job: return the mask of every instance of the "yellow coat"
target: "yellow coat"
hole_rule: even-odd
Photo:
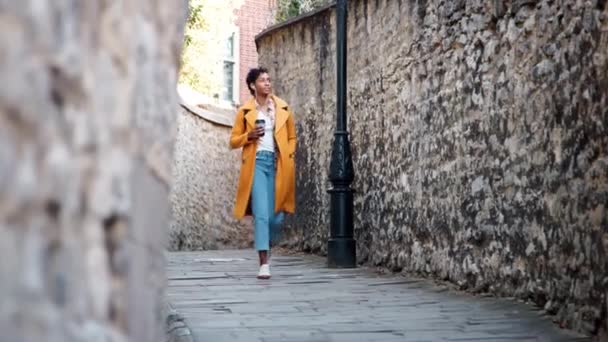
[[[275,212],[283,211],[289,213],[295,213],[295,163],[296,133],[293,115],[287,103],[278,97],[270,95],[275,104],[276,115],[274,136],[277,149],[277,170],[275,180]],[[254,176],[257,143],[248,141],[247,135],[255,126],[255,122],[257,118],[256,102],[254,97],[239,109],[231,132],[230,145],[232,149],[242,148],[242,161],[234,211],[235,217],[240,219],[247,215],[251,215],[250,204],[250,199]]]

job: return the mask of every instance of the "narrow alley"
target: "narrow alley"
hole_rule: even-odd
[[[0,342],[449,342],[608,342],[608,0],[120,0],[0,1],[0,274]]]

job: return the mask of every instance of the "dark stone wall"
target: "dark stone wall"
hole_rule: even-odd
[[[349,1],[348,110],[356,173],[355,226],[359,261],[400,271],[421,273],[457,283],[464,289],[531,300],[555,316],[563,326],[593,333],[606,326],[608,270],[608,67],[608,14],[605,1],[463,1],[423,0],[414,1]],[[331,9],[269,32],[258,38],[260,62],[271,70],[276,92],[290,102],[296,113],[299,134],[298,165],[298,211],[286,243],[311,252],[325,253],[329,217],[328,172],[335,113],[335,19]]]

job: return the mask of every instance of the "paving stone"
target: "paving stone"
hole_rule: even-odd
[[[374,342],[415,341],[484,341],[589,342],[588,338],[571,332],[558,329],[549,319],[538,314],[538,309],[506,299],[480,298],[447,289],[438,290],[438,286],[426,280],[376,274],[371,269],[335,270],[326,268],[324,260],[315,256],[289,257],[273,256],[271,268],[274,277],[267,281],[256,280],[257,264],[254,250],[212,251],[192,253],[168,253],[169,296],[175,309],[184,317],[197,342],[219,341],[276,342],[329,342],[352,341]],[[208,262],[208,260],[227,260],[222,262]]]

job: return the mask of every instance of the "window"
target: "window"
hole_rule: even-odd
[[[235,58],[235,33],[233,33],[225,40],[225,46],[223,66],[223,75],[222,96],[222,100],[226,101],[231,103],[235,101],[235,84],[236,86],[235,77],[235,69],[237,64]]]
[[[223,74],[224,81],[223,86],[223,99],[226,101],[234,101],[234,71],[235,63],[230,61],[224,61]]]
[[[233,34],[227,39],[226,44],[225,57],[229,58],[233,58],[234,56],[234,34]]]

